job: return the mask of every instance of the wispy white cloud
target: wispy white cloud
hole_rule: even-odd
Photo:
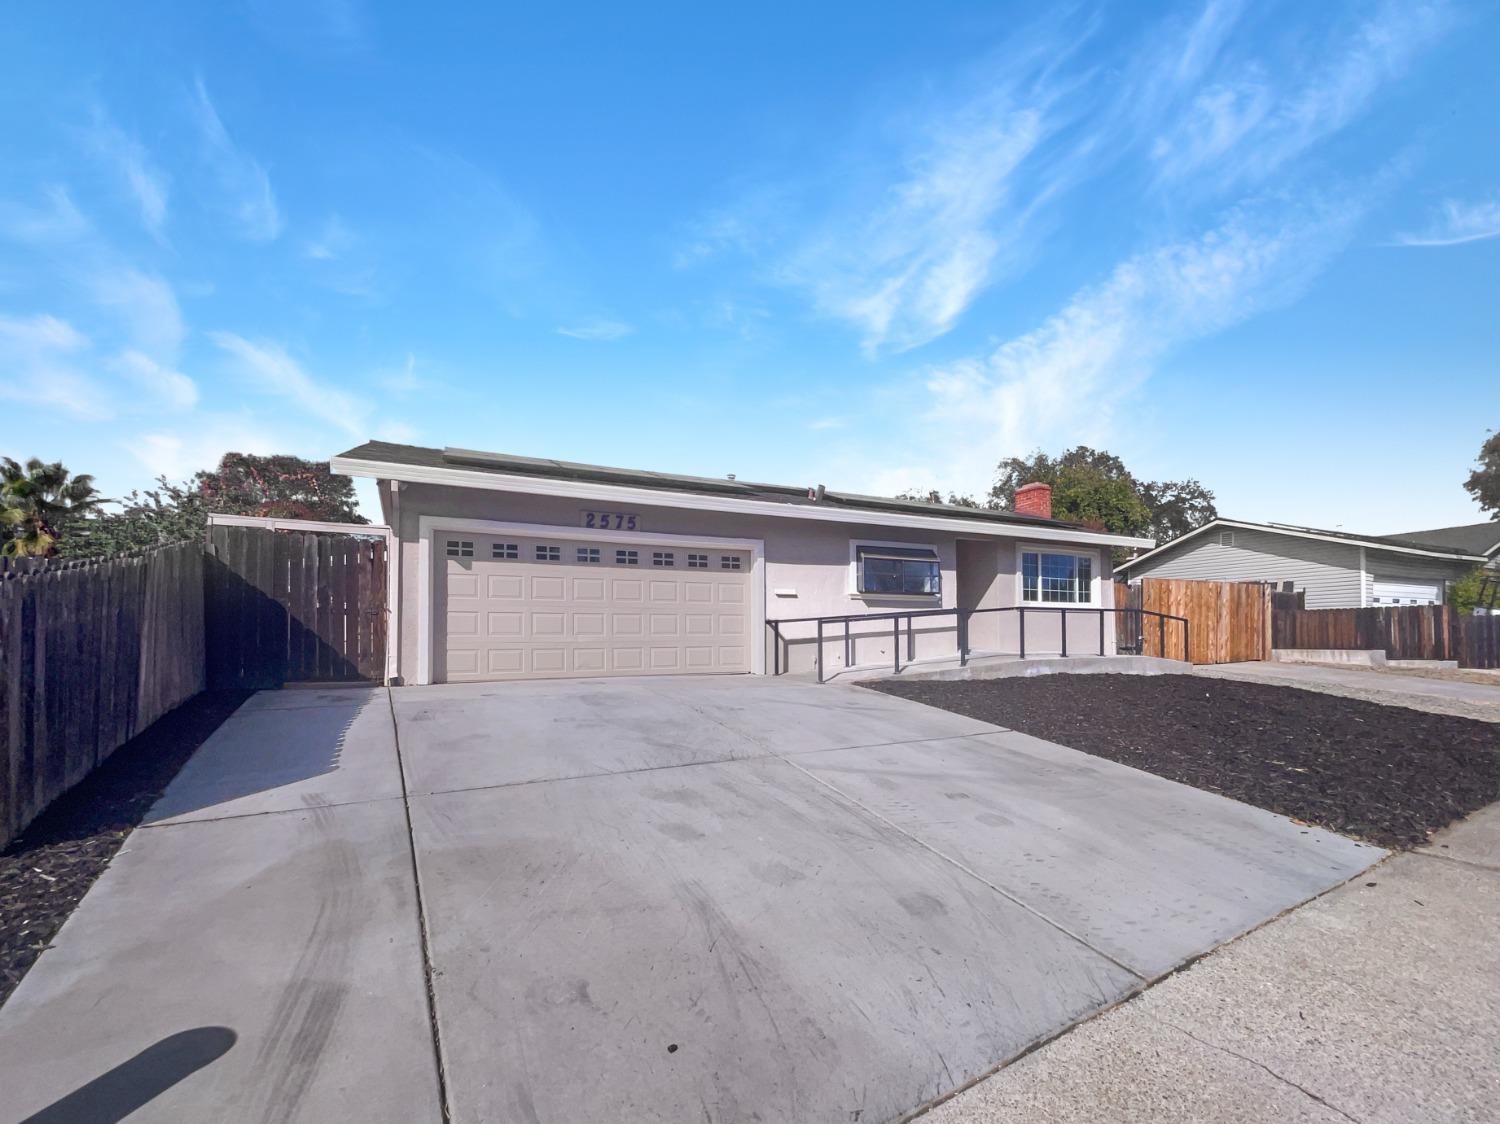
[[[328,261],[340,258],[355,245],[355,236],[338,214],[332,214],[325,222],[318,235],[307,242],[303,248],[304,257],[318,261]]]
[[[599,317],[571,325],[559,326],[556,330],[559,334],[580,340],[593,341],[616,341],[633,333],[635,329],[630,324],[617,320]]]
[[[214,468],[225,453],[230,451],[261,455],[289,451],[285,432],[274,433],[247,416],[228,414],[205,414],[200,412],[176,428],[160,428],[133,436],[124,446],[152,477],[164,476],[171,480],[187,479],[197,470]]]
[[[0,316],[0,366],[8,376],[0,380],[0,396],[30,405],[57,409],[79,418],[98,419],[112,416],[112,405],[104,389],[79,367],[79,355],[90,348],[89,339],[66,321],[50,315],[41,314],[28,317]]]
[[[124,349],[113,359],[112,366],[146,392],[156,402],[168,408],[181,411],[190,410],[199,402],[199,392],[196,383],[188,376],[136,349]]]
[[[1105,438],[1117,409],[1169,354],[1192,342],[1218,332],[1295,298],[1348,242],[1368,207],[1368,199],[1355,192],[1341,201],[1289,207],[1277,199],[1236,208],[1224,221],[1197,237],[1168,243],[1122,261],[1103,282],[1082,290],[1034,330],[1005,342],[986,357],[958,361],[928,370],[924,383],[933,403],[927,420],[932,435],[919,460],[879,470],[871,487],[897,490],[912,479],[936,480],[941,489],[982,490],[997,458],[1006,453]]]
[[[807,428],[814,431],[829,431],[843,429],[848,425],[848,418],[836,416],[820,417],[809,422]]]
[[[206,156],[220,182],[230,214],[244,237],[258,241],[273,240],[279,236],[284,225],[267,171],[259,162],[237,146],[228,132],[200,75],[194,85],[194,113],[204,143]]]
[[[370,47],[370,35],[364,5],[356,0],[250,0],[247,6],[253,26],[268,39],[282,48],[304,54],[340,56],[359,53]]]
[[[377,376],[377,383],[392,396],[403,397],[431,388],[433,382],[418,372],[418,362],[415,355],[408,353],[403,364],[399,369],[382,373]]]
[[[0,235],[12,241],[30,244],[43,244],[72,241],[88,233],[91,226],[75,205],[67,189],[61,186],[50,186],[43,191],[45,201],[38,207],[0,199]]]
[[[87,285],[96,304],[116,317],[121,331],[135,348],[159,359],[171,360],[175,358],[185,335],[185,326],[172,286],[158,275],[144,273],[131,267],[105,268],[93,269]]]
[[[143,225],[154,237],[162,238],[168,215],[169,181],[137,138],[125,132],[110,119],[103,109],[96,107],[93,126],[89,133],[89,141],[94,151],[117,172],[136,205]]]
[[[1222,76],[1201,87],[1182,114],[1157,137],[1151,152],[1165,181],[1204,176],[1218,188],[1261,181],[1365,113],[1376,99],[1454,25],[1450,4],[1434,2],[1387,3],[1352,28],[1317,44],[1306,57],[1292,60],[1250,57],[1231,60]]]
[[[366,436],[372,429],[370,405],[362,399],[345,391],[319,383],[280,345],[269,341],[253,342],[233,333],[219,331],[210,333],[210,338],[218,347],[235,360],[243,380],[256,390],[284,398],[310,416],[341,432],[354,437]]]
[[[1500,196],[1486,200],[1466,201],[1451,199],[1445,201],[1424,232],[1397,235],[1396,241],[1398,245],[1425,247],[1453,246],[1500,236]]]

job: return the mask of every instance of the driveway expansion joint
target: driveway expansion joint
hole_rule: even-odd
[[[137,829],[164,829],[261,817],[300,814],[331,809],[390,802],[404,799],[400,796],[384,796],[356,800],[306,804],[296,807],[271,809],[214,816],[146,822],[137,825]]]
[[[417,914],[425,996],[428,1013],[440,1109],[444,1122],[452,1120],[448,1084],[433,982],[434,977],[427,914],[423,896],[404,762],[401,755],[400,732],[390,688],[386,686],[385,690],[392,726],[397,768],[401,783],[403,809]]]

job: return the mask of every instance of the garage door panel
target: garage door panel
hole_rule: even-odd
[[[536,638],[555,638],[563,636],[565,632],[566,615],[561,612],[533,612],[530,617],[531,623],[531,637]]]
[[[571,635],[575,638],[580,639],[602,637],[606,634],[605,623],[605,614],[592,612],[586,613],[574,612],[572,616],[572,628]]]
[[[500,599],[510,599],[519,600],[524,597],[524,585],[521,577],[513,575],[491,574],[486,576],[486,592],[488,597],[493,600]]]
[[[567,583],[563,577],[556,576],[532,577],[530,592],[532,598],[536,600],[561,600],[566,597]]]
[[[644,617],[640,613],[614,613],[610,615],[611,627],[611,633],[616,636],[635,637],[643,635],[645,631]]]
[[[444,555],[436,594],[440,598],[437,678],[455,680],[748,671],[749,556],[688,547],[666,551],[638,544],[617,546],[574,542],[562,528],[559,537],[462,535],[459,555]]]
[[[512,674],[520,672],[524,669],[524,654],[522,650],[514,648],[491,648],[486,651],[486,667],[491,674]]]
[[[495,638],[515,639],[523,634],[523,613],[516,611],[502,611],[486,613],[486,635]]]
[[[446,615],[447,632],[451,636],[473,636],[479,634],[479,613],[472,611],[462,611],[450,610]]]
[[[575,648],[573,652],[573,671],[583,673],[601,673],[607,669],[607,654],[604,648]]]
[[[531,661],[531,669],[535,672],[557,672],[565,670],[567,665],[567,650],[560,648],[537,648],[530,651]]]

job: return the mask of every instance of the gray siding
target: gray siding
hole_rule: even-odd
[[[1365,589],[1360,586],[1360,549],[1359,545],[1297,538],[1264,531],[1234,528],[1232,546],[1221,545],[1219,530],[1209,531],[1143,565],[1130,568],[1125,575],[1131,581],[1147,576],[1201,580],[1292,582],[1295,590],[1305,591],[1307,608],[1347,608],[1368,605],[1371,585],[1375,579],[1453,581],[1468,570],[1469,564],[1380,551],[1365,547]]]
[[[1221,545],[1219,530],[1205,532],[1176,549],[1170,549],[1150,562],[1125,571],[1130,581],[1147,576],[1201,580],[1292,582],[1295,590],[1305,591],[1308,608],[1360,607],[1359,548],[1355,545],[1294,538],[1261,531],[1234,528],[1232,546]]]

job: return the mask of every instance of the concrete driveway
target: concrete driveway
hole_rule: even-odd
[[[197,754],[0,1013],[0,1083],[19,1118],[54,1104],[141,1104],[135,1119],[441,1120],[444,1100],[454,1121],[695,1120],[889,1120],[921,1108],[1211,947],[1352,876],[1384,852],[1035,738],[862,689],[753,678],[682,678],[270,693],[255,697]]]

